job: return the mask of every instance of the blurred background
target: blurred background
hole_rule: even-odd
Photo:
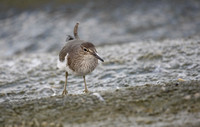
[[[115,43],[123,43],[132,42],[140,40],[157,40],[172,39],[194,37],[200,34],[200,0],[125,0],[94,0],[41,0],[0,0],[0,57],[5,57],[24,52],[30,53],[37,52],[46,52],[59,51],[61,47],[65,43],[66,35],[72,35],[74,26],[77,21],[80,21],[79,33],[80,39],[91,41],[97,45],[101,45]]]

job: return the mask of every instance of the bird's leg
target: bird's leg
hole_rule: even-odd
[[[85,87],[85,88],[84,92],[87,93],[89,92],[87,88],[86,79],[85,81],[85,76],[83,76]]]
[[[65,95],[69,92],[66,90],[67,82],[68,72],[66,72],[65,77],[65,84],[64,89],[62,93],[62,95]]]

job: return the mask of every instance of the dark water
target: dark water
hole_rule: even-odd
[[[199,28],[200,24],[200,2],[196,0],[181,0],[157,1],[153,0],[147,1],[142,1],[138,0],[134,1],[130,0],[126,1],[121,0],[115,1],[106,1],[102,0],[92,1],[66,1],[58,0],[57,2],[41,1],[30,1],[28,2],[23,0],[19,1],[15,0],[11,1],[2,0],[0,6],[1,6],[0,21],[0,57],[10,56],[16,54],[27,52],[35,53],[36,52],[50,52],[59,50],[65,41],[66,35],[71,34],[75,23],[78,21],[81,23],[79,31],[80,37],[85,40],[91,41],[97,45],[115,43],[124,43],[136,41],[153,39],[153,40],[176,39],[199,36],[200,30]]]

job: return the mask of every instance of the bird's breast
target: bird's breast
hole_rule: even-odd
[[[98,64],[98,61],[94,56],[90,55],[85,55],[87,56],[83,56],[80,60],[74,61],[76,64],[75,63],[75,68],[74,70],[77,76],[78,75],[85,75],[91,72],[95,69]]]

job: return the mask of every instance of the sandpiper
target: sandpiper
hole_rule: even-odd
[[[59,54],[59,58],[57,63],[57,67],[60,69],[65,70],[65,82],[64,89],[62,93],[62,95],[66,95],[68,93],[66,89],[67,85],[67,80],[68,74],[72,74],[80,76],[83,76],[85,87],[85,88],[84,92],[87,93],[88,91],[85,78],[86,75],[94,70],[98,64],[98,59],[103,62],[105,61],[98,55],[94,45],[90,42],[84,41],[85,40],[80,40],[78,34],[78,27],[79,23],[76,23],[75,27],[74,28],[74,37],[70,35],[68,35],[67,42],[60,52]]]

